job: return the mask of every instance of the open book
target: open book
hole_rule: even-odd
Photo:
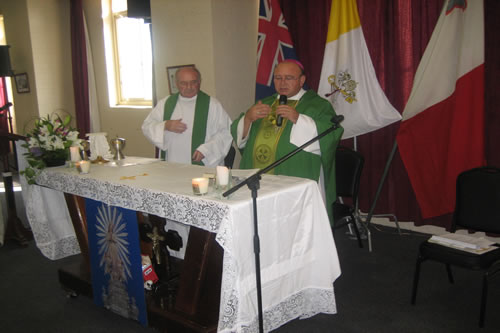
[[[496,249],[495,243],[483,237],[474,237],[472,236],[454,233],[447,233],[440,235],[433,235],[429,240],[429,242],[451,247],[457,249],[476,254],[480,254]]]

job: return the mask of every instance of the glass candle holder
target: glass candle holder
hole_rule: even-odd
[[[90,165],[91,165],[90,161],[82,160],[83,161],[75,162],[75,165],[79,173],[84,174],[88,174],[90,171]]]
[[[196,195],[203,195],[208,193],[208,190],[209,180],[210,179],[201,177],[202,178],[196,178],[192,179],[192,183],[193,193]]]

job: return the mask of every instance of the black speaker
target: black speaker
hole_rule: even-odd
[[[127,0],[127,9],[128,17],[133,18],[141,18],[145,20],[150,20],[151,18],[150,0]]]
[[[11,67],[10,59],[9,54],[9,45],[0,45],[0,77],[12,76],[13,75]]]

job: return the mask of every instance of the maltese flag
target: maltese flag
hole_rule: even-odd
[[[424,218],[439,216],[454,211],[456,179],[460,172],[485,164],[484,145],[484,14],[482,0],[446,0],[434,31],[417,70],[409,99],[403,113],[403,119],[397,137],[398,147]]]

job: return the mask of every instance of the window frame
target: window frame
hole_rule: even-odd
[[[114,82],[116,98],[116,102],[117,106],[133,106],[148,107],[152,107],[152,99],[140,98],[124,98],[122,91],[120,64],[120,59],[118,47],[118,37],[117,20],[121,18],[128,18],[128,14],[127,11],[121,11],[119,12],[111,12],[111,18],[110,23],[112,42]]]

